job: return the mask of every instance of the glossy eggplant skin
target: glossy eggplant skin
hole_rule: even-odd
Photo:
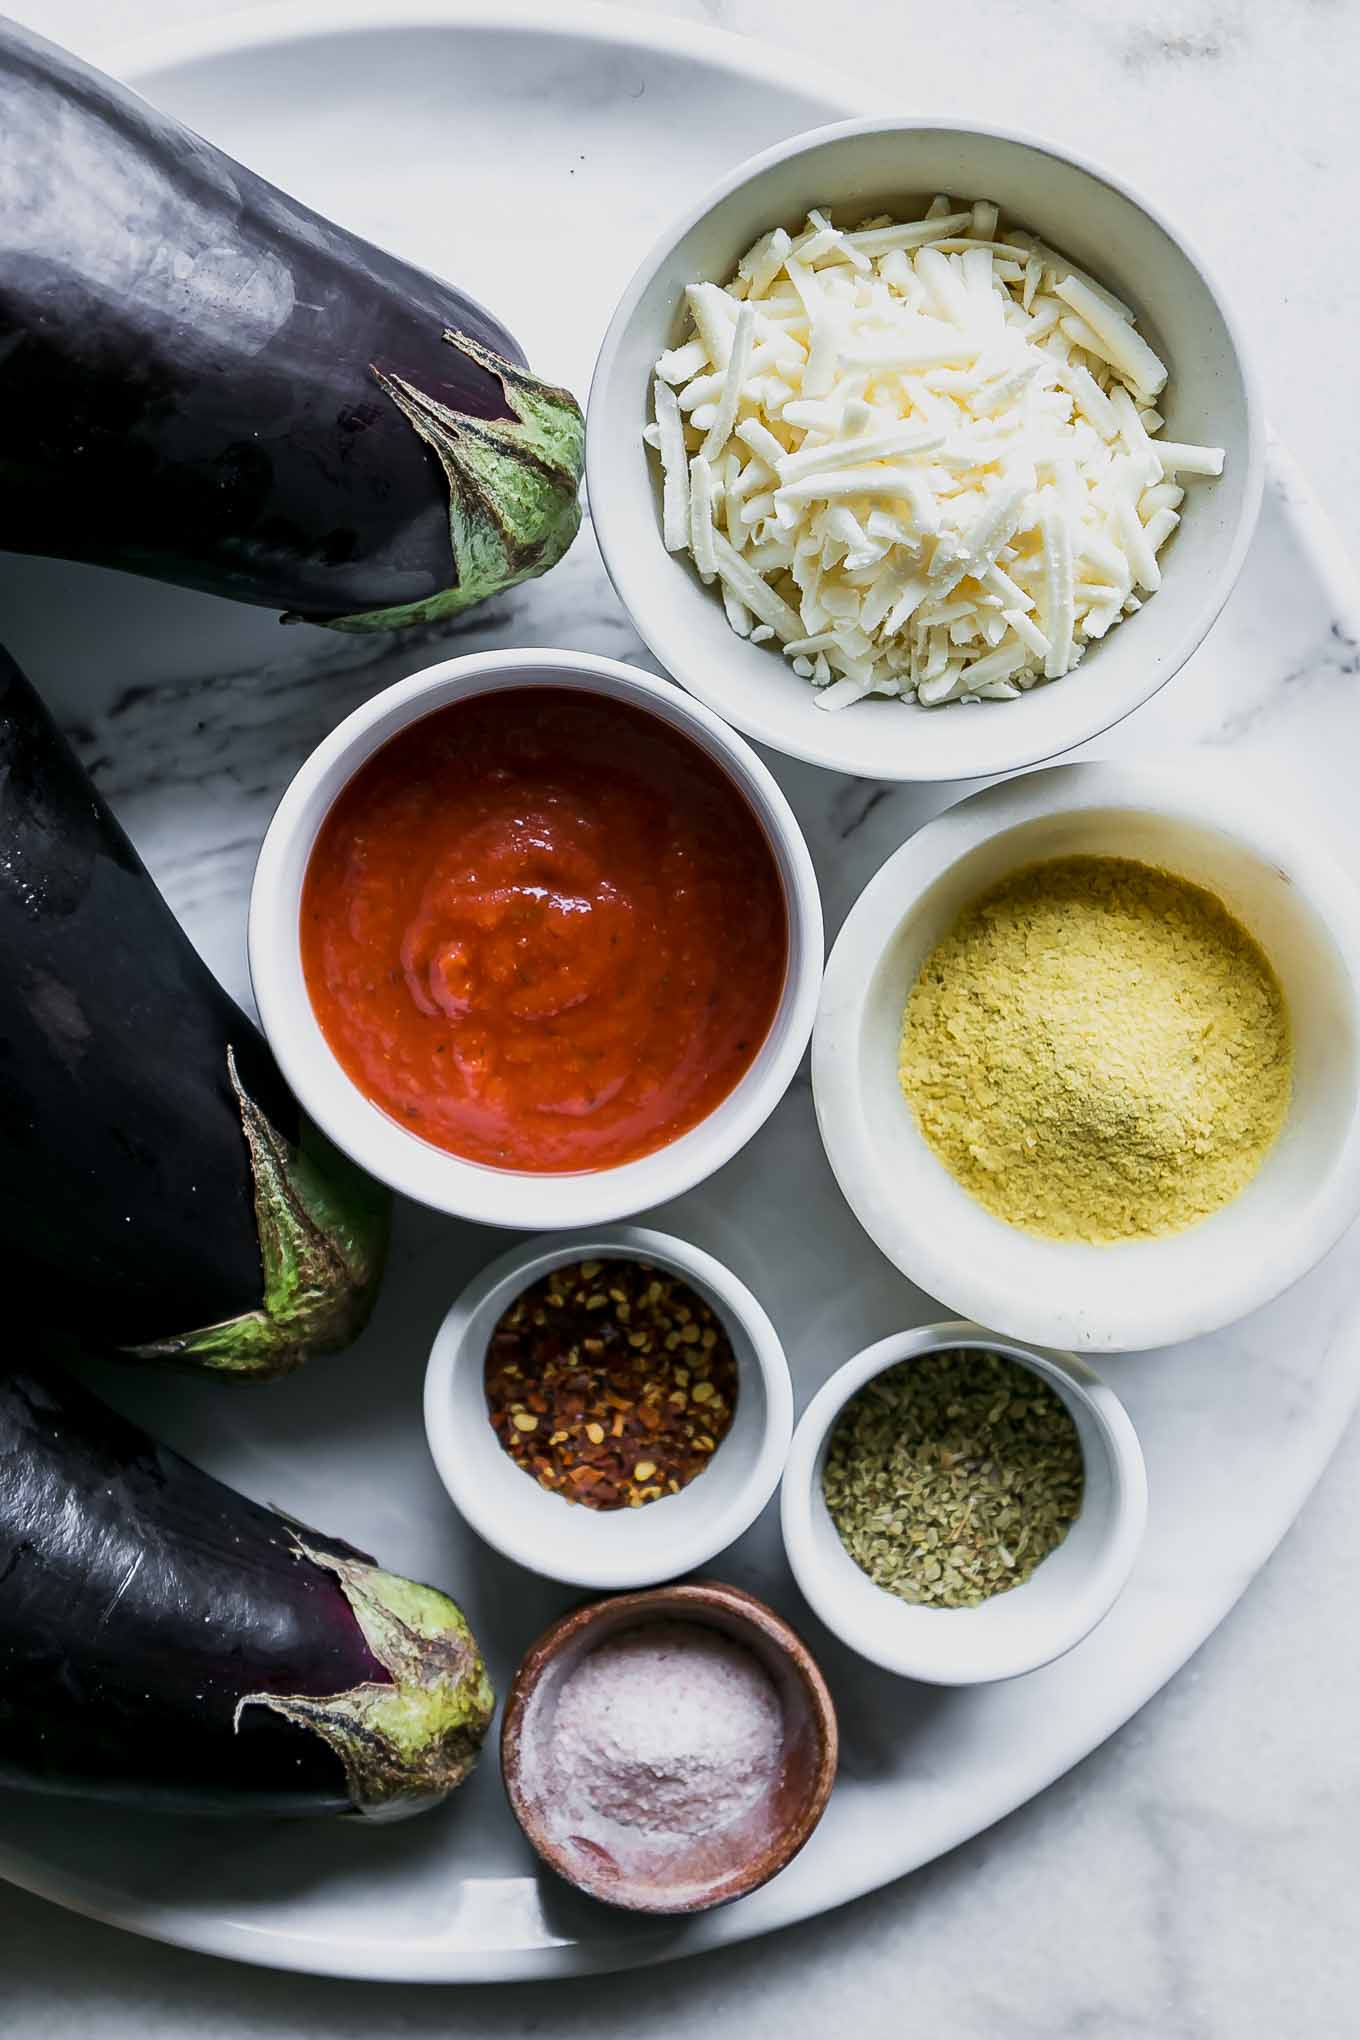
[[[485,1670],[459,1610],[443,1596],[380,1572],[344,1543],[295,1526],[223,1485],[147,1436],[57,1369],[0,1370],[0,1785],[196,1812],[401,1815],[437,1802],[471,1767],[492,1709]],[[383,1745],[383,1706],[397,1701],[404,1681],[409,1698],[427,1714],[402,1748]],[[406,1657],[373,1615],[374,1592],[402,1612]]]
[[[0,438],[0,548],[108,565],[356,629],[435,619],[554,563],[576,530],[581,425],[575,401],[522,373],[523,355],[498,321],[461,293],[339,228],[254,175],[116,82],[12,22],[0,20],[0,390],[7,426]],[[473,541],[489,518],[494,558]],[[460,547],[460,517],[477,527]]]
[[[241,1374],[278,1372],[313,1352],[349,1342],[366,1319],[381,1272],[389,1198],[307,1126],[262,1037],[197,956],[131,844],[21,670],[0,650],[0,1156],[0,1251],[14,1264],[31,1322],[80,1325],[114,1348],[143,1349]],[[283,1273],[274,1265],[281,1236],[291,1264]]]

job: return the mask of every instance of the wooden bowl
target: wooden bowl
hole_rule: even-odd
[[[524,1833],[543,1861],[569,1884],[605,1903],[649,1914],[691,1915],[747,1895],[777,1875],[807,1842],[825,1810],[836,1772],[839,1730],[831,1697],[816,1662],[791,1628],[765,1604],[739,1589],[714,1582],[695,1582],[622,1595],[583,1606],[558,1619],[527,1651],[515,1675],[504,1712],[501,1741],[502,1772],[510,1805]],[[638,1856],[626,1867],[596,1841],[556,1831],[535,1758],[550,1730],[557,1694],[577,1664],[611,1635],[658,1621],[679,1621],[711,1627],[751,1650],[774,1682],[784,1713],[784,1760],[768,1793],[742,1821],[679,1846],[638,1841]]]

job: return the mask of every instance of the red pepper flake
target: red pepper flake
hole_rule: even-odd
[[[582,1261],[555,1270],[522,1293],[502,1316],[487,1347],[485,1385],[489,1418],[505,1451],[549,1491],[598,1510],[636,1507],[680,1490],[705,1469],[732,1425],[738,1387],[737,1360],[721,1318],[688,1284],[641,1261]]]

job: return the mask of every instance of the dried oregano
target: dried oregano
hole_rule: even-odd
[[[848,1402],[831,1433],[822,1486],[829,1513],[850,1556],[877,1585],[911,1603],[965,1608],[1023,1583],[1062,1540],[1081,1509],[1084,1481],[1083,1455],[1073,1420],[1059,1396],[1038,1375],[993,1351],[949,1348],[903,1362],[875,1377]]]

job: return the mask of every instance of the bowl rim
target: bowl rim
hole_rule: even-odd
[[[1076,1354],[999,1334],[973,1321],[955,1318],[890,1334],[853,1355],[825,1381],[800,1418],[788,1456],[781,1493],[781,1526],[787,1558],[801,1592],[821,1621],[850,1649],[889,1672],[941,1687],[994,1683],[1034,1671],[1068,1653],[1104,1620],[1127,1585],[1143,1542],[1148,1515],[1148,1480],[1142,1447],[1130,1416],[1115,1391]],[[823,1445],[847,1401],[870,1380],[900,1362],[959,1347],[980,1347],[1000,1353],[1052,1383],[1061,1382],[1086,1408],[1104,1447],[1104,1462],[1114,1506],[1112,1526],[1067,1628],[1057,1628],[1047,1643],[983,1667],[963,1651],[954,1658],[889,1642],[850,1619],[828,1579],[814,1532],[814,1487]],[[966,1639],[966,1629],[956,1625],[940,1632],[946,1644]],[[969,1610],[950,1611],[963,1625]]]
[[[603,655],[529,645],[442,659],[380,691],[358,705],[307,755],[277,804],[261,844],[250,895],[247,937],[249,972],[263,1031],[293,1093],[305,1113],[337,1147],[387,1186],[449,1215],[522,1231],[612,1222],[680,1195],[704,1181],[748,1143],[779,1103],[799,1066],[815,1020],[825,948],[820,889],[802,830],[783,791],[752,747],[713,711],[670,681]],[[642,1158],[595,1171],[540,1173],[497,1170],[424,1142],[367,1098],[340,1065],[315,1017],[300,970],[298,923],[302,882],[320,823],[358,767],[397,732],[455,700],[510,686],[522,671],[524,686],[560,686],[627,702],[678,730],[724,770],[762,828],[780,878],[788,917],[789,955],[784,987],[763,1046],[731,1091],[693,1128]]]
[[[598,1592],[651,1589],[705,1565],[745,1533],[776,1491],[793,1431],[793,1387],[784,1347],[767,1312],[747,1285],[714,1255],[677,1235],[633,1224],[540,1234],[507,1249],[467,1283],[446,1312],[432,1343],[423,1386],[423,1413],[427,1442],[441,1483],[458,1512],[483,1541],[506,1558],[545,1579]],[[474,1467],[459,1443],[451,1389],[457,1371],[473,1363],[467,1336],[472,1319],[500,1287],[511,1297],[554,1266],[597,1255],[617,1257],[621,1254],[657,1261],[702,1286],[746,1335],[764,1392],[764,1420],[756,1459],[723,1507],[702,1511],[688,1535],[672,1539],[660,1564],[626,1543],[626,1524],[632,1512],[618,1512],[620,1535],[617,1556],[591,1564],[572,1564],[507,1507],[479,1489]]]
[[[1139,1307],[1095,1323],[1034,1286],[1022,1294],[1015,1281],[994,1279],[983,1257],[944,1228],[920,1229],[886,1192],[877,1155],[867,1133],[856,1046],[866,1000],[881,960],[904,922],[939,879],[982,845],[1036,820],[1106,810],[1153,813],[1225,835],[1280,872],[1330,935],[1349,986],[1354,1029],[1360,1039],[1360,893],[1274,784],[1267,789],[1251,769],[1188,757],[1175,763],[1061,763],[969,794],[931,819],[881,865],[851,907],[829,958],[813,1045],[813,1096],[823,1148],[843,1194],[864,1229],[890,1261],[919,1286],[982,1323],[1007,1327],[1004,1336],[1083,1353],[1145,1350],[1216,1332],[1273,1299],[1317,1264],[1360,1211],[1360,1098],[1348,1099],[1349,1120],[1341,1146],[1321,1185],[1307,1232],[1280,1230],[1276,1250],[1260,1254],[1212,1287],[1145,1283]]]
[[[747,1590],[706,1577],[649,1588],[577,1606],[556,1618],[526,1649],[513,1675],[502,1716],[500,1742],[502,1779],[508,1802],[520,1829],[542,1860],[567,1883],[621,1909],[661,1916],[691,1915],[750,1894],[783,1870],[808,1842],[826,1810],[838,1767],[839,1729],[834,1702],[819,1664],[800,1636],[778,1612]],[[811,1794],[797,1817],[745,1867],[715,1885],[712,1895],[674,1911],[606,1894],[578,1878],[542,1828],[523,1789],[521,1742],[526,1713],[535,1692],[561,1650],[604,1621],[691,1619],[702,1623],[714,1611],[734,1618],[738,1626],[754,1629],[780,1654],[803,1692],[818,1750]]]
[[[854,776],[921,784],[983,777],[1045,763],[1117,727],[1173,679],[1207,636],[1234,590],[1255,533],[1264,493],[1267,439],[1260,382],[1251,346],[1229,296],[1193,242],[1129,180],[1093,158],[1019,128],[947,115],[868,115],[806,129],[745,159],[675,217],[640,262],[618,303],[597,356],[587,402],[586,481],[595,536],[614,591],[651,653],[684,687],[748,737],[788,757]],[[1150,665],[1161,670],[1149,687],[1131,678],[1107,711],[1108,693],[1073,690],[1078,707],[1091,695],[1093,705],[1058,742],[1019,735],[1010,750],[963,773],[953,760],[936,764],[886,749],[871,765],[828,754],[827,745],[793,735],[778,721],[731,701],[721,685],[706,681],[707,668],[676,655],[682,628],[669,629],[631,598],[630,532],[616,525],[604,415],[618,359],[640,302],[677,243],[729,197],[764,172],[825,145],[866,135],[917,132],[981,137],[1029,150],[1083,173],[1145,215],[1196,272],[1223,323],[1243,391],[1244,433],[1240,459],[1245,469],[1239,517],[1222,567],[1203,587],[1198,605],[1183,630]]]

